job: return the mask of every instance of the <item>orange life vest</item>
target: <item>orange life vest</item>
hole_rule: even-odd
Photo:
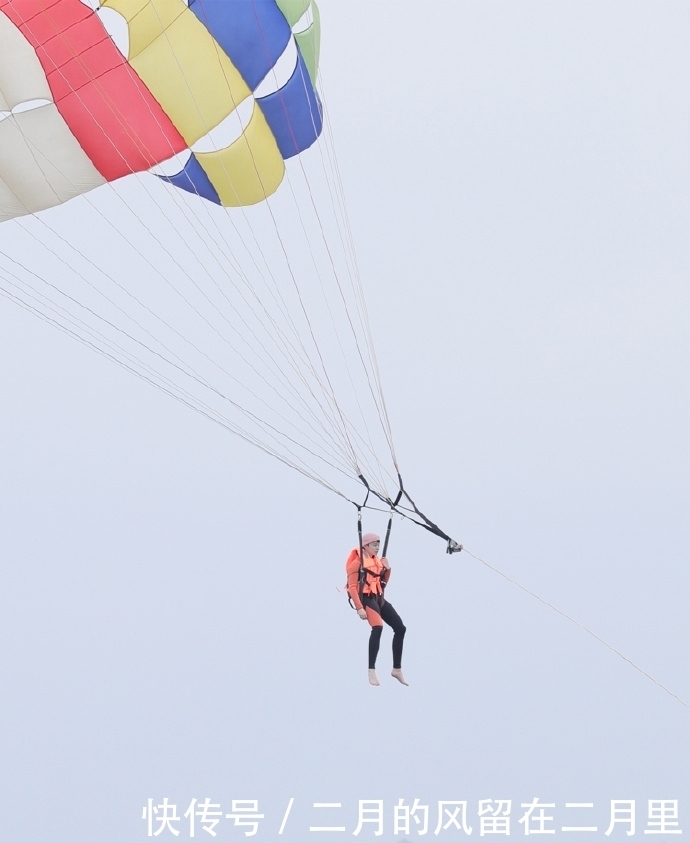
[[[387,581],[390,575],[390,569],[385,567],[378,556],[365,557],[364,562],[360,562],[359,550],[355,548],[350,553],[346,562],[347,582],[346,586],[349,599],[357,609],[361,608],[361,597],[365,595],[378,596],[382,595]]]

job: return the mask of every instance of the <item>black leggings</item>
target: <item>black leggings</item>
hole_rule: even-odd
[[[382,600],[381,604],[373,597],[366,595],[361,598],[364,609],[368,608],[380,615],[381,619],[393,629],[394,635],[392,643],[393,665],[394,669],[400,669],[403,649],[403,644],[406,628],[402,620],[394,608],[388,601]],[[383,625],[372,625],[369,642],[369,669],[374,669],[379,649]]]

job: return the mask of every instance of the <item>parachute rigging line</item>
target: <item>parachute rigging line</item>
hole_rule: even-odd
[[[390,506],[391,513],[395,512],[404,518],[422,527],[433,534],[447,541],[446,553],[452,554],[463,550],[463,545],[453,539],[419,510],[405,489],[401,475],[398,473],[399,490],[395,500],[383,496],[370,486],[366,478],[360,474],[359,479],[367,490],[367,497],[363,505],[364,507],[370,493],[374,494],[379,499]],[[411,509],[400,504],[400,500],[404,496],[411,505]],[[418,517],[413,517],[408,513],[412,513]]]
[[[220,391],[213,385],[208,382],[194,370],[188,370],[183,361],[181,366],[169,360],[162,354],[98,314],[78,301],[44,278],[38,277],[41,282],[54,290],[60,295],[68,299],[79,308],[87,311],[98,320],[103,322],[118,333],[126,337],[131,341],[190,378],[225,400],[239,412],[249,417],[256,423],[263,427],[265,433],[276,441],[276,437],[282,437],[296,445],[299,444],[281,431],[248,411]],[[1,254],[14,264],[30,274],[35,275],[29,270],[10,256],[0,250]],[[346,464],[340,464],[344,474],[348,474]],[[180,359],[164,346],[164,350],[179,360]],[[238,432],[242,429],[237,427],[235,431],[244,438],[244,434]],[[321,459],[319,455],[309,451],[314,456]],[[336,467],[333,463],[329,462],[330,467]],[[333,458],[338,461],[337,453]],[[225,373],[234,380],[230,373]]]
[[[152,234],[151,230],[147,227],[143,219],[131,209],[128,209],[132,214],[133,212],[140,224],[146,228],[150,235],[151,234]],[[141,256],[151,267],[155,272],[158,272],[157,268],[151,264],[151,263],[146,257],[140,250],[136,250]],[[167,248],[159,241],[158,242],[158,243],[167,253],[175,262],[179,267],[179,262],[175,259]],[[122,120],[119,114],[119,112],[117,116],[116,114],[118,120],[124,128],[128,131],[129,131],[129,126],[125,123]],[[78,55],[73,52],[72,54],[74,58],[81,62],[81,56]],[[111,188],[117,197],[117,198],[121,200],[121,198],[114,189],[114,187],[109,183],[108,183]],[[167,215],[164,210],[164,209],[160,203],[157,203],[159,208],[163,214]],[[186,241],[184,237],[182,232],[178,230],[178,232],[185,243],[186,245]],[[190,276],[187,276],[192,282],[197,289],[199,289],[197,284],[193,281]],[[73,91],[74,94],[81,100],[81,99],[80,95],[78,91]],[[216,330],[213,326],[209,326],[215,331]],[[146,187],[147,186],[144,186],[147,191],[147,193],[150,193]],[[179,291],[175,291],[179,294],[177,295],[182,295]],[[147,104],[147,106],[150,111],[150,105]],[[190,248],[190,253],[192,253],[193,254],[192,250]],[[139,139],[135,137],[135,138],[138,142]],[[177,201],[177,197],[175,194],[175,198]],[[64,36],[61,36],[63,39],[64,41]],[[206,202],[202,204],[205,206]],[[190,89],[190,91],[191,92],[193,97],[193,94]],[[104,93],[104,99],[106,95]],[[108,102],[108,105],[110,105],[110,102]],[[258,241],[254,240],[256,241],[258,246]],[[194,98],[195,103],[196,105],[196,101]],[[156,9],[156,13],[157,15],[157,11]],[[161,21],[161,25],[162,27],[162,23]],[[91,115],[94,116],[95,119],[95,115]],[[176,194],[176,190],[174,193]],[[84,103],[81,104],[85,105]],[[229,321],[228,324],[230,324]]]
[[[377,407],[380,421],[385,432],[395,469],[399,473],[393,442],[391,427],[386,405],[364,294],[346,205],[335,154],[335,143],[330,133],[330,121],[326,110],[324,123],[327,127],[327,133],[330,145],[325,144],[327,151],[333,150],[333,162],[331,170],[338,198],[338,206],[343,216],[349,247],[349,254],[354,272],[348,267],[348,275],[354,292],[360,318],[363,328],[369,356],[369,362],[372,368],[377,388],[376,393],[369,381],[369,388],[373,399]],[[345,298],[341,284],[318,210],[305,170],[303,161],[298,158],[298,162],[309,189],[310,200],[315,214],[318,220],[322,239],[327,250],[334,277],[344,304]],[[349,310],[345,306],[345,311],[363,368],[368,372],[358,340],[358,334],[352,322]],[[331,180],[327,177],[322,145],[316,144],[329,191],[332,201]],[[336,219],[344,253],[348,256],[348,250],[336,212]],[[321,76],[321,85],[323,90],[324,84]]]
[[[662,690],[686,708],[690,708],[688,703],[596,633],[567,613],[529,589],[494,566],[490,564],[450,538],[441,530],[421,513],[413,503],[414,511],[425,521],[418,521],[405,513],[405,507],[401,508],[399,502],[402,495],[411,500],[403,488],[401,479],[400,491],[394,501],[389,501],[391,509],[382,556],[386,556],[387,547],[391,529],[392,515],[394,511],[403,517],[439,536],[448,540],[447,553],[454,553],[463,550],[471,557],[518,588],[555,612],[588,634]],[[359,477],[367,488],[367,498],[362,505],[355,504],[358,510],[358,528],[361,549],[361,509],[365,507],[370,492],[379,497],[374,490],[369,490],[365,477]],[[370,506],[366,508],[378,509]]]
[[[2,255],[24,275],[13,274],[6,265],[0,269],[0,294],[190,408],[352,503],[352,497],[321,473],[328,468],[337,478],[358,479],[368,489],[365,503],[357,506],[361,537],[361,513],[371,493],[390,508],[384,551],[385,556],[394,512],[447,541],[447,553],[463,549],[421,511],[404,488],[398,466],[328,111],[322,119],[324,142],[315,143],[345,263],[345,272],[341,274],[303,157],[297,154],[295,171],[285,170],[285,179],[297,223],[308,250],[321,298],[364,431],[351,421],[339,395],[301,285],[302,273],[288,246],[289,238],[277,219],[281,202],[269,194],[251,144],[247,143],[251,166],[264,194],[264,207],[282,258],[281,277],[287,272],[290,284],[285,290],[271,264],[270,253],[240,198],[235,180],[221,157],[220,165],[237,200],[246,236],[228,208],[223,213],[237,241],[233,243],[193,181],[189,183],[194,201],[186,202],[178,188],[166,188],[171,205],[185,220],[180,225],[144,175],[136,181],[158,212],[150,224],[107,179],[108,191],[150,239],[143,249],[86,195],[83,200],[146,266],[146,272],[172,291],[176,307],[185,305],[185,318],[194,319],[194,331],[181,331],[146,302],[147,277],[140,278],[142,293],[136,295],[35,213],[31,215],[80,260],[69,261],[24,222],[16,225],[42,249],[53,256],[99,300],[118,313],[127,329],[0,250]],[[153,151],[65,35],[49,7],[37,11],[53,23],[64,50],[79,67],[117,126],[147,160],[154,160]],[[589,633],[686,707],[690,706],[582,624],[476,556],[477,560]],[[151,4],[200,124],[209,130],[203,109],[177,55],[157,6]],[[211,380],[204,372],[205,363],[270,414],[265,418],[229,396],[223,384]],[[230,351],[277,400],[280,411],[235,374],[227,357]],[[107,141],[108,127],[64,73],[61,81]],[[395,476],[383,462],[375,442],[377,424],[386,441],[399,487],[395,499],[385,492]],[[176,152],[143,88],[135,87],[136,95],[175,156]],[[39,170],[43,153],[10,114],[7,124],[19,131]],[[178,282],[149,255],[149,244],[154,242],[189,289]],[[154,228],[159,217],[174,230],[180,254],[169,248]],[[378,417],[371,424],[356,381],[356,367]],[[237,106],[219,44],[211,38],[233,107]],[[293,123],[282,89],[277,90],[291,138],[296,141]],[[294,175],[301,173],[308,201],[302,208]],[[107,293],[88,276],[93,270],[115,288]],[[254,13],[267,58],[271,52],[255,5]],[[124,170],[136,171],[116,145],[112,145]],[[52,160],[50,164],[78,194],[80,189]],[[253,270],[275,311],[264,301],[251,277]],[[319,135],[311,97],[306,97],[315,137]],[[306,211],[316,218],[318,237],[310,235]],[[196,335],[208,332],[215,338],[207,350]],[[302,64],[296,64],[305,94],[309,84]],[[335,303],[326,295],[331,274],[336,291]],[[319,264],[317,246],[326,250],[325,272]],[[239,246],[251,264],[247,272],[237,255]],[[218,276],[234,289],[237,299],[228,296]],[[270,422],[271,412],[286,426],[283,431]],[[161,336],[146,326],[146,318],[153,319]],[[235,411],[244,422],[240,425],[226,414]],[[30,277],[45,285],[43,293],[31,284]],[[296,315],[291,312],[290,293],[298,306]],[[353,341],[355,354],[350,358],[346,345]],[[337,312],[344,314],[342,333]],[[92,268],[81,272],[78,261]]]
[[[273,223],[276,235],[285,259],[286,265],[302,310],[303,315],[309,328],[309,332],[318,356],[321,366],[322,371],[328,385],[331,396],[333,397],[336,409],[341,419],[346,438],[348,434],[348,426],[345,420],[340,407],[335,399],[335,393],[322,354],[315,337],[313,327],[307,311],[305,307],[301,292],[287,251],[270,203],[267,200],[266,204]],[[203,116],[194,92],[184,76],[183,69],[173,49],[172,51],[181,74],[187,86],[188,90],[196,107],[199,116],[203,123]],[[253,9],[259,31],[261,35],[265,50],[270,60],[270,53],[267,46],[265,33],[260,20],[257,14],[256,8],[253,4]],[[263,187],[260,171],[257,165],[253,150],[250,145],[249,152],[256,175]],[[357,458],[355,450],[348,438],[347,443],[351,453],[354,462],[355,470],[359,470],[357,463]],[[161,29],[172,48],[163,22],[158,14],[158,9],[155,10]],[[231,86],[226,74],[226,69],[222,62],[219,61],[222,72],[225,77],[229,92],[231,92]],[[296,209],[306,237],[306,230],[304,227],[301,213],[299,207],[296,203]],[[214,40],[212,44],[218,55],[220,48],[218,42]],[[294,132],[288,115],[288,125],[294,141]],[[318,266],[314,260],[314,267],[320,280],[322,281]],[[281,104],[287,116],[287,112],[284,101],[281,94]],[[335,267],[333,267],[336,281],[339,284]],[[268,200],[268,194],[264,187],[265,199]],[[203,11],[203,2],[200,0],[200,6]],[[313,259],[313,253],[309,244],[310,251]],[[318,212],[315,207],[316,214],[319,221]],[[328,245],[324,238],[327,250],[328,252]],[[222,166],[225,171],[225,165],[223,161]],[[229,175],[226,169],[226,175]]]
[[[173,398],[251,444],[351,503],[347,497],[338,489],[305,465],[301,465],[298,457],[293,461],[280,452],[270,447],[266,442],[259,440],[221,416],[216,411],[182,389],[176,384],[170,383],[159,373],[151,370],[140,360],[133,358],[122,349],[115,347],[112,352],[108,350],[110,346],[107,339],[84,324],[79,326],[82,333],[69,327],[71,320],[57,309],[42,302],[43,306],[57,315],[53,316],[3,287],[0,288],[1,295],[82,344]],[[41,300],[29,293],[23,293],[36,301]],[[89,341],[88,336],[93,336],[95,341]],[[58,320],[59,315],[67,324]]]
[[[290,367],[297,370],[297,376],[308,389],[310,393],[312,401],[316,400],[322,414],[326,420],[331,419],[331,424],[336,424],[330,433],[331,436],[335,435],[338,440],[342,436],[344,439],[342,443],[350,453],[350,458],[352,461],[352,467],[357,473],[363,469],[370,475],[373,473],[363,464],[357,456],[352,437],[354,436],[359,440],[359,435],[356,430],[352,426],[344,414],[335,396],[335,392],[326,368],[319,348],[315,338],[310,318],[303,301],[300,301],[300,306],[303,311],[319,361],[319,369],[324,373],[322,374],[316,371],[314,364],[310,362],[311,356],[304,345],[301,333],[292,319],[289,314],[289,310],[285,304],[285,300],[282,295],[280,286],[277,282],[270,268],[269,262],[261,245],[260,238],[256,236],[256,233],[250,221],[248,221],[249,232],[258,252],[261,256],[265,266],[273,283],[273,288],[270,284],[266,287],[274,300],[282,302],[283,306],[278,307],[283,315],[288,317],[288,324],[303,353],[298,353],[304,365],[306,354],[306,361],[311,371],[314,378],[315,382],[319,384],[328,403],[333,409],[340,423],[336,423],[335,419],[318,399],[313,390],[305,380],[296,364],[296,359],[291,355],[287,343],[294,351],[298,351],[284,333],[278,332],[279,336],[279,342],[282,346],[283,352],[286,352],[292,362]],[[172,261],[191,282],[194,287],[204,300],[208,302],[220,316],[226,324],[229,324],[227,318],[210,299],[200,286],[189,273],[185,271],[180,262],[161,241],[156,235],[154,231],[147,225],[143,217],[135,211],[133,206],[129,206],[127,210],[137,219],[139,223],[157,243],[160,247]],[[329,261],[337,284],[338,284],[340,297],[344,304],[347,320],[352,331],[353,327],[350,313],[347,309],[347,305],[339,282],[339,278],[332,253],[326,237],[323,223],[319,214],[312,190],[302,162],[299,158],[300,168],[305,179],[310,196],[310,202],[319,222],[319,229],[329,257]],[[226,340],[223,336],[204,314],[200,312],[199,308],[194,306],[186,295],[179,290],[165,277],[161,273],[158,268],[147,256],[141,249],[137,249],[132,240],[130,247],[135,249],[142,260],[144,260],[154,272],[159,275],[192,310],[214,333],[218,335],[222,342]],[[141,150],[147,148],[144,140],[136,136],[123,114],[117,108],[117,106],[103,90],[97,82],[98,90],[106,106],[115,116],[118,123],[123,129],[136,143]],[[292,267],[290,257],[271,206],[267,204],[276,236],[281,245],[281,249],[299,300],[301,298],[301,293],[297,284],[295,273]],[[197,263],[204,271],[226,302],[232,307],[232,303],[223,290],[217,283],[212,275],[203,265],[194,252],[188,239],[185,235],[185,230],[178,227],[176,230],[179,236],[178,242],[184,245]],[[218,226],[215,218],[210,212],[210,208],[204,200],[200,198],[198,206],[188,206],[186,214],[190,222],[193,220],[198,223],[200,222],[196,208],[201,208],[208,219],[213,221],[213,225],[220,236],[230,248],[223,232]],[[364,360],[357,341],[358,353],[365,374],[368,374],[369,366],[371,366],[378,389],[381,403],[382,403],[382,394],[378,373],[378,368],[374,355],[370,354],[368,365]],[[284,377],[280,366],[272,355],[269,353],[270,362],[276,366],[278,373],[277,377],[282,386],[288,389],[293,398],[300,402],[303,407],[305,405],[301,396],[295,395],[294,390],[289,378]],[[371,335],[371,330],[366,317],[362,318],[363,314],[360,308],[360,302],[364,302],[361,293],[361,285],[354,283],[353,288],[356,294],[355,298],[359,315],[364,327],[364,334],[369,341]],[[290,187],[290,192],[292,195],[305,238],[309,246],[312,257],[314,254],[304,223],[301,210],[296,197],[289,171],[288,170],[287,177]],[[186,364],[181,356],[164,344],[163,348],[167,356],[179,362],[187,375],[199,373],[195,369]],[[260,303],[265,315],[272,319],[272,323],[275,327],[275,321],[266,308],[264,304],[256,295],[245,274],[240,268],[238,274],[242,282],[251,293],[259,304]],[[367,431],[368,445],[366,449],[374,458],[374,462],[380,469],[384,468],[380,461],[376,455],[376,450],[373,446],[365,414],[360,408],[360,412],[365,424],[365,431]],[[142,179],[140,183],[142,188],[157,205],[162,214],[171,223],[172,219],[162,204],[158,202],[153,191],[148,188],[145,179]],[[123,292],[138,303],[138,305],[146,309],[155,318],[160,322],[159,316],[150,309],[141,299],[132,295],[120,285]],[[151,333],[134,317],[128,313],[124,313],[126,320],[131,321],[139,327],[149,339],[153,339]],[[65,41],[64,33],[60,32],[58,37],[62,39],[67,49],[71,50],[72,55],[76,62],[82,64],[81,56],[73,51],[70,44]],[[108,217],[98,210],[97,206],[86,196],[85,201],[100,214],[107,224],[114,228],[113,223]],[[331,151],[328,145],[316,144],[316,148],[319,152],[322,162],[322,164],[325,174],[326,168],[323,164],[324,160],[323,153],[323,146],[325,146],[330,159],[330,155]],[[348,263],[348,274],[351,278],[351,266],[349,262],[352,258],[354,253],[353,249],[344,248],[344,252]],[[168,322],[164,322],[166,329],[173,331],[180,341],[187,343],[187,339],[177,331]],[[171,195],[175,204],[179,207],[183,206],[180,196],[176,190],[170,190]],[[244,239],[238,232],[230,213],[226,211],[226,215],[238,235],[240,242],[246,247]],[[79,90],[72,90],[75,97],[88,111],[88,104],[83,101]],[[123,200],[118,192],[112,184],[108,183],[111,194],[115,196],[121,204]],[[315,422],[312,408],[304,408],[306,412],[302,414],[301,422],[303,426],[306,420],[304,415],[311,416]],[[351,247],[351,239],[343,237],[342,233],[342,229],[336,213],[336,222],[338,222],[338,230],[343,244],[349,239],[349,244]],[[253,255],[251,249],[246,249],[251,261],[257,269],[260,269]],[[192,344],[194,351],[208,359],[210,358],[202,349]],[[390,440],[388,419],[386,418],[383,426],[386,433],[391,445],[393,440]],[[385,489],[386,483],[382,476],[378,476],[378,484],[381,490]],[[207,388],[211,388],[206,378],[199,376],[196,381],[204,384]],[[95,122],[104,133],[105,129],[101,126],[97,115],[91,112]],[[325,286],[315,258],[312,259],[316,265],[316,269],[321,281],[321,287]],[[106,296],[106,300],[120,311],[123,309],[110,298]],[[213,250],[207,250],[210,256],[218,265],[219,261]],[[349,371],[349,361],[342,348],[341,343],[341,352],[346,365]],[[243,359],[252,370],[256,375],[256,368],[244,356]],[[336,188],[335,192],[341,202],[339,204],[342,209],[342,193]],[[330,195],[332,196],[333,192],[331,183],[328,179],[326,181]],[[324,441],[318,433],[312,428],[312,432],[316,434],[320,440],[320,444],[324,446]],[[241,206],[241,213],[247,221],[247,211]],[[231,257],[232,253],[223,249],[224,257]],[[300,68],[300,72],[303,84],[307,84],[302,70]],[[378,400],[374,400],[374,404],[380,411],[381,405]],[[81,255],[83,260],[89,260],[80,250],[75,250]],[[28,147],[31,147],[31,141],[28,137],[24,137]],[[335,318],[329,307],[331,321],[335,324]],[[340,344],[340,336],[337,330],[333,332]],[[83,280],[89,283],[83,273],[78,273]],[[354,384],[350,371],[349,377],[354,389]],[[116,228],[118,235],[124,237],[123,233]],[[357,338],[357,332],[353,331],[355,341]],[[59,236],[55,229],[51,229],[56,236]],[[221,367],[226,375],[229,374],[225,368]],[[261,276],[266,280],[264,273],[260,271]],[[360,398],[355,388],[355,397]],[[84,65],[84,71],[88,73],[88,68]],[[141,92],[137,89],[137,95],[142,96]],[[117,282],[111,277],[111,282],[117,284]],[[146,103],[146,107],[150,110],[150,104]],[[237,283],[233,281],[233,284],[237,290]],[[102,291],[97,291],[99,295],[103,296]],[[102,269],[100,267],[96,270],[102,273]],[[154,351],[158,356],[162,358],[160,353]],[[28,227],[24,226],[24,230],[28,232]],[[194,229],[198,234],[198,229],[194,225]],[[371,392],[371,382],[369,381],[369,389]],[[214,237],[214,241],[217,245],[219,243]],[[190,90],[193,98],[194,92]],[[44,248],[46,243],[41,243]],[[216,366],[215,361],[210,361]],[[333,159],[336,163],[337,167],[337,159]],[[42,219],[43,225],[47,225]],[[37,236],[31,232],[31,236]],[[68,248],[74,248],[70,244]],[[67,246],[66,242],[63,237],[63,241]],[[312,111],[312,122],[314,120]],[[354,263],[356,268],[356,257]],[[371,346],[368,341],[366,345]],[[265,350],[263,343],[261,347]],[[223,273],[228,277],[227,272]],[[255,340],[256,335],[252,334]],[[183,75],[182,79],[186,82]],[[374,394],[375,399],[378,397]],[[65,263],[64,259],[60,259]],[[320,422],[321,426],[324,423]],[[386,475],[389,472],[385,471]],[[50,11],[48,15],[50,18]],[[56,253],[52,250],[54,255]],[[351,236],[351,232],[348,232]]]
[[[301,292],[282,237],[273,212],[270,201],[266,202],[281,249],[283,252],[288,270],[296,292],[316,350],[320,361],[323,374],[328,384],[330,392],[334,399],[336,408],[341,417],[344,430],[347,436],[348,426],[338,404],[335,400],[335,395],[325,363],[314,334],[312,324],[303,302]],[[304,175],[313,209],[319,224],[323,242],[327,252],[331,265],[336,283],[340,291],[343,302],[346,305],[335,264],[323,229],[323,225],[313,195],[301,158],[297,155],[297,159]],[[349,311],[345,305],[345,313],[350,325],[360,359],[364,370],[367,374],[368,385],[376,406],[379,411],[379,416],[381,416],[381,408],[372,388],[371,383],[368,377],[368,369],[362,357],[357,337],[357,333],[352,324]],[[396,463],[390,433],[390,427],[385,409],[385,405],[383,401],[383,393],[379,384],[379,396],[384,407],[385,421],[381,420],[384,430],[386,430],[390,448],[394,464]],[[264,49],[270,59],[270,53],[266,39],[265,31],[257,13],[256,6],[253,4],[253,9],[259,31],[262,38]],[[182,71],[182,68],[173,50],[178,67],[184,80],[187,85],[188,91],[193,100],[198,112],[200,118],[204,120],[195,95]],[[281,104],[287,118],[288,126],[294,142],[295,138],[293,128],[282,93],[280,94]],[[301,211],[295,199],[295,206],[313,259],[313,251],[304,227]],[[253,150],[249,147],[250,156],[257,176],[260,180],[260,175],[254,155]],[[348,441],[354,462],[355,470],[358,471],[357,459],[355,451],[351,444]],[[373,345],[370,345],[370,356],[374,363],[374,368],[376,372],[378,368],[375,362],[375,354],[373,349]],[[228,85],[229,92],[231,87],[226,75],[226,68],[221,62],[220,64],[222,71]],[[303,86],[306,84],[301,66],[298,63],[298,69],[300,73]],[[168,36],[164,26],[164,22],[159,18],[159,22],[164,33],[166,40],[168,40]],[[323,280],[317,264],[313,260],[315,269],[321,281]],[[214,40],[213,45],[218,55],[220,48],[218,43]],[[310,115],[313,124],[314,118],[312,110],[311,101],[309,100]],[[365,428],[368,430],[366,423],[366,416],[362,413],[365,424]],[[199,6],[203,11],[203,0],[200,0]],[[347,365],[347,357],[343,354],[346,363]],[[289,183],[289,172],[286,179]],[[291,193],[292,191],[292,185],[290,184]],[[157,8],[155,12],[158,17]],[[374,451],[372,442],[372,453]],[[358,397],[355,389],[355,396]],[[321,149],[317,143],[317,148]],[[222,167],[225,169],[224,162]]]
[[[237,385],[249,391],[247,386],[241,383],[224,367],[216,361],[212,359],[201,349],[192,343],[176,329],[135,296],[121,284],[115,278],[93,262],[82,252],[63,238],[41,218],[37,218],[40,223],[48,229],[63,242],[66,247],[72,250],[88,263],[98,272],[106,277],[124,293],[142,307],[154,318],[177,336],[181,340],[189,345],[196,352],[204,357]],[[156,342],[156,338],[140,323],[109,298],[80,272],[67,262],[42,240],[41,245],[53,254],[55,258],[76,274],[99,295],[103,297],[121,313],[130,320],[152,340]],[[178,361],[183,368],[179,370],[190,376],[209,389],[213,391],[214,387],[186,364],[182,358],[162,343],[164,350]],[[276,395],[281,398],[275,387],[239,352],[233,348],[259,378],[261,378]],[[319,439],[323,447],[327,449],[331,446],[312,425],[309,421],[305,420],[307,424]],[[23,222],[17,220],[17,224],[30,235],[35,236],[26,227]],[[265,405],[265,401],[250,391],[250,393],[256,400]],[[13,258],[1,251],[3,255],[16,264]],[[304,402],[299,395],[295,393],[294,397],[299,401]],[[150,351],[163,359],[160,354],[145,346]],[[292,424],[279,413],[279,415],[288,425]],[[49,285],[58,292],[63,293],[53,284]],[[116,325],[109,323],[114,330],[120,330]],[[138,341],[125,332],[126,336],[136,342]],[[92,314],[98,319],[98,314],[89,309]],[[182,296],[185,301],[197,312],[195,308]],[[157,274],[163,279],[167,281],[159,271]],[[78,301],[72,299],[76,305],[81,306]],[[288,380],[286,385],[289,390],[291,388]],[[333,458],[338,459],[337,454],[332,454]],[[225,341],[225,337],[220,337]]]
[[[583,630],[621,659],[626,662],[645,677],[686,708],[690,708],[688,703],[656,679],[597,634],[568,614],[490,564],[465,548],[465,552],[474,559],[518,588]]]

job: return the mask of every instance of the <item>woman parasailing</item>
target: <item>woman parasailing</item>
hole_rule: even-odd
[[[392,676],[404,685],[408,685],[402,673],[401,664],[403,645],[406,628],[402,620],[392,605],[385,599],[384,592],[391,575],[391,566],[386,558],[378,556],[380,541],[379,536],[373,533],[367,533],[362,536],[360,548],[353,548],[346,561],[347,587],[348,595],[360,618],[368,621],[371,627],[368,650],[368,676],[370,684],[376,686],[380,684],[376,675],[375,666],[384,622],[393,628],[394,634],[392,645],[393,661]]]

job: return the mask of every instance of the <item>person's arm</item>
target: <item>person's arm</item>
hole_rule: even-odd
[[[386,557],[382,557],[380,561],[384,566],[385,570],[383,571],[381,579],[383,584],[387,584],[390,578],[391,574],[391,567]]]
[[[357,611],[364,610],[359,595],[359,574],[360,562],[358,553],[355,549],[350,555],[346,563],[347,582],[346,589]]]

